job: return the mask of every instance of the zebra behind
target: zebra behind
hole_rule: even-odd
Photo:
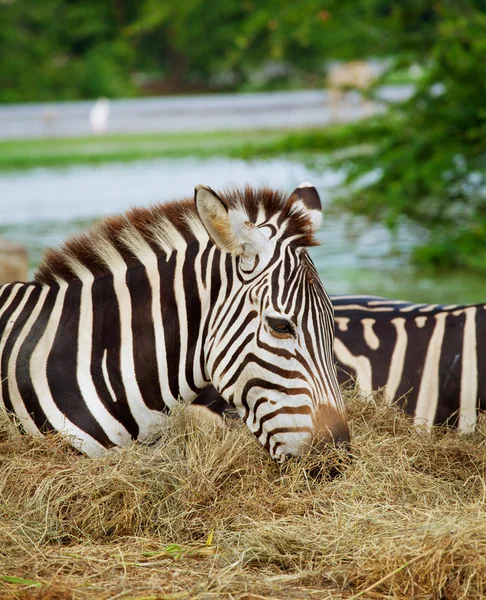
[[[69,239],[59,250],[49,250],[32,283],[12,283],[0,287],[0,400],[8,411],[15,414],[26,432],[36,435],[52,431],[65,433],[77,449],[96,457],[106,448],[152,437],[159,427],[163,415],[180,400],[190,403],[211,382],[239,414],[270,455],[279,462],[310,447],[349,442],[349,431],[333,360],[333,309],[306,249],[316,243],[314,236],[321,220],[321,204],[316,189],[304,183],[288,197],[271,189],[234,189],[218,194],[206,186],[196,186],[195,201],[188,199],[130,211],[122,216],[105,219],[92,232]]]
[[[335,351],[340,382],[345,382],[351,375],[365,394],[382,387],[389,400],[401,404],[408,413],[413,415],[415,423],[420,425],[449,424],[465,434],[475,429],[479,410],[486,410],[486,370],[484,364],[486,353],[486,311],[484,305],[436,305],[418,304],[376,297],[347,295],[331,297],[334,306],[336,327]]]

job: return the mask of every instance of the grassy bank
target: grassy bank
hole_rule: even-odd
[[[318,129],[291,131],[260,130],[166,134],[109,135],[102,137],[56,138],[29,140],[0,141],[0,170],[24,169],[36,167],[65,166],[75,164],[92,164],[115,161],[130,161],[163,157],[176,157],[193,156],[202,158],[219,155],[246,158],[265,157],[296,153],[319,153],[336,151],[344,145],[350,134],[356,135],[353,125],[345,124]],[[365,143],[367,134],[364,130],[363,141]]]
[[[103,137],[61,138],[30,140],[0,141],[0,170],[15,169],[97,163],[116,161],[128,161],[166,157],[229,155],[236,156],[248,154],[248,148],[253,148],[255,153],[273,143],[277,143],[283,136],[280,132],[270,131],[239,131],[237,132],[222,132],[171,134],[111,135]]]
[[[343,476],[331,482],[309,480],[301,463],[281,472],[246,429],[238,423],[223,431],[204,432],[180,413],[172,416],[162,446],[149,448],[138,445],[110,453],[96,461],[75,454],[58,438],[35,440],[20,436],[8,422],[2,422],[0,435],[2,520],[0,531],[0,598],[41,599],[218,599],[239,600],[397,598],[483,598],[486,591],[486,513],[484,501],[484,433],[464,440],[444,431],[429,435],[414,429],[404,415],[380,402],[369,404],[349,396],[348,401],[353,434],[353,461]]]

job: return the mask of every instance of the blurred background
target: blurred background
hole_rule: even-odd
[[[106,215],[169,198],[191,195],[195,184],[203,183],[219,189],[229,184],[264,184],[290,191],[308,179],[317,186],[325,206],[325,220],[313,258],[330,293],[365,293],[435,303],[478,302],[486,300],[486,6],[483,0],[357,0],[348,3],[341,0],[223,0],[0,0],[0,280],[31,276],[44,250]]]

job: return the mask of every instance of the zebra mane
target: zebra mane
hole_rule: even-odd
[[[147,207],[135,207],[120,215],[105,218],[85,233],[72,236],[58,248],[47,250],[34,278],[35,282],[47,284],[102,276],[110,271],[109,262],[124,261],[128,268],[140,260],[140,256],[145,254],[170,255],[173,250],[182,249],[193,241],[207,242],[209,237],[199,217],[193,199],[186,198],[179,200],[173,200]],[[280,238],[293,238],[292,244],[299,247],[314,246],[320,244],[313,236],[310,219],[300,211],[292,210],[293,202],[282,192],[265,187],[259,188],[247,186],[243,188],[227,188],[219,195],[228,207],[244,211],[250,222],[259,224],[275,217],[272,223],[278,227],[284,226],[284,231]]]

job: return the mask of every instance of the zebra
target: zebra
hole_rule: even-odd
[[[363,395],[367,396],[376,390],[382,389],[390,403],[396,403],[414,418],[415,424],[430,428],[434,425],[446,425],[457,428],[460,433],[469,433],[476,428],[478,411],[486,410],[486,371],[482,366],[486,352],[486,304],[458,305],[419,304],[364,295],[330,295],[335,315],[335,357],[340,385],[346,385],[351,381],[355,382]],[[196,401],[219,414],[231,409],[213,388],[207,387]]]
[[[207,186],[196,185],[194,199],[173,200],[146,208],[134,208],[119,216],[106,218],[90,231],[67,240],[59,249],[48,250],[31,283],[9,283],[0,288],[0,404],[17,418],[26,434],[64,433],[76,449],[95,458],[108,448],[151,438],[159,429],[164,415],[179,402],[191,403],[203,389],[211,383],[240,416],[257,439],[277,462],[311,449],[323,450],[328,443],[347,446],[350,438],[346,415],[333,360],[333,308],[306,248],[318,244],[314,236],[323,215],[318,190],[306,182],[289,195],[267,188],[233,188],[217,193]]]
[[[446,425],[457,428],[460,433],[469,433],[476,428],[478,411],[486,409],[486,370],[481,366],[486,349],[486,306],[482,304],[458,305],[419,304],[370,296],[345,295],[331,297],[335,312],[335,351],[339,379],[342,384],[352,376],[364,395],[378,389],[383,389],[389,401],[399,403],[414,419],[414,423],[430,428],[434,425]]]

